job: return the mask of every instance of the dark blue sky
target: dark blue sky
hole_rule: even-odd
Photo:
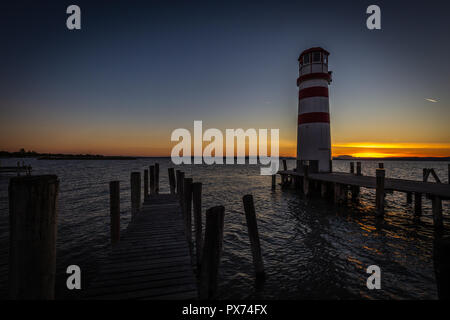
[[[357,142],[450,144],[448,125],[450,118],[450,64],[448,60],[450,25],[448,18],[450,6],[444,1],[207,1],[15,1],[13,5],[1,2],[0,34],[2,42],[0,56],[1,118],[0,149],[13,149],[20,146],[41,151],[92,152],[131,154],[164,154],[169,150],[171,130],[181,127],[191,128],[194,120],[204,120],[204,128],[280,128],[282,151],[294,153],[296,140],[297,106],[297,57],[302,50],[312,46],[322,46],[331,53],[329,66],[333,73],[330,95],[333,144],[343,144]],[[66,30],[66,7],[71,4],[80,5],[82,13],[82,31]],[[366,28],[366,7],[371,4],[380,5],[382,13],[382,30],[371,31]],[[437,103],[427,102],[426,98],[437,99]]]

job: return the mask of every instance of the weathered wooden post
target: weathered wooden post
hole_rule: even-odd
[[[427,182],[428,176],[428,169],[424,168],[423,169],[423,182]]]
[[[155,193],[158,194],[159,194],[159,163],[155,163]]]
[[[109,183],[110,197],[110,226],[111,240],[111,244],[114,245],[120,240],[120,181],[112,181]]]
[[[180,188],[181,184],[180,180],[181,182],[180,175],[181,171],[180,170],[176,170],[176,192],[179,196],[180,192]]]
[[[54,299],[56,264],[57,211],[57,199],[59,183],[56,175],[43,175],[39,176],[12,177],[9,183],[9,218],[10,222],[9,243],[9,274],[8,278],[9,298],[15,300]]]
[[[443,224],[442,207],[442,201],[440,197],[438,196],[432,196],[432,207],[433,217],[434,227],[440,229],[438,228],[443,228]]]
[[[380,163],[382,162],[378,163],[378,165],[380,169],[384,169],[384,163]]]
[[[203,239],[202,238],[202,200],[201,196],[202,190],[202,183],[197,182],[192,184],[193,202],[194,228],[195,226],[195,236],[196,256],[197,270],[200,270],[201,266],[202,243]]]
[[[303,192],[305,195],[309,195],[309,166],[308,164],[304,164],[303,167]]]
[[[327,190],[327,182],[323,181],[321,182],[320,193],[322,198],[326,198],[328,193]]]
[[[141,179],[140,172],[132,172],[131,175],[130,179],[131,191],[131,206],[132,220],[138,212],[140,208],[141,196]]]
[[[150,170],[146,169],[144,171],[144,202],[149,195],[149,171]]]
[[[361,162],[357,162],[356,165],[357,165],[356,170],[356,174],[357,176],[361,176],[362,175]]]
[[[385,171],[383,168],[379,168],[377,169],[376,170],[376,207],[377,215],[379,216],[383,216],[384,214],[384,208],[385,188],[384,190],[385,182]]]
[[[149,174],[150,172],[150,194],[153,195],[155,194],[155,167],[154,165],[150,165],[149,167],[150,169]]]
[[[334,195],[333,193],[334,199],[334,203],[339,204],[344,203],[347,199],[347,186],[339,183],[333,183],[334,189]]]
[[[205,239],[203,248],[200,279],[199,294],[199,299],[212,299],[216,296],[218,284],[218,272],[223,242],[224,216],[225,207],[221,206],[217,206],[211,208],[206,211]]]
[[[406,194],[407,198],[406,200],[407,204],[411,204],[412,202],[412,192],[407,192]]]
[[[192,240],[192,185],[193,179],[191,178],[184,178],[183,194],[183,198],[184,206],[183,204],[184,214],[185,227],[186,233],[186,238],[188,242],[190,248],[191,248]]]
[[[170,187],[170,194],[175,194],[176,183],[175,178],[174,168],[168,168],[169,183]]]
[[[450,299],[450,237],[443,237],[439,235],[435,236],[433,248],[433,255],[435,274],[438,296],[439,300],[446,300]]]
[[[422,211],[422,194],[418,192],[414,192],[414,211],[416,216],[420,216]]]
[[[272,189],[275,190],[276,188],[276,174],[273,174],[272,177]]]
[[[256,216],[253,199],[252,195],[245,195],[243,198],[244,207],[251,248],[256,277],[257,279],[261,280],[265,278],[265,274],[264,267],[261,250]]]
[[[286,171],[287,171],[287,164],[286,159],[284,159],[282,160],[283,166],[283,170]]]
[[[354,162],[350,162],[350,173],[352,174],[356,173],[355,172]]]

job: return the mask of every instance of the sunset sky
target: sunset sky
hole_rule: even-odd
[[[113,155],[169,156],[173,144],[170,140],[171,132],[179,127],[193,130],[193,120],[202,120],[204,129],[211,128],[280,128],[280,156],[295,156],[297,139],[298,55],[302,50],[319,45],[330,52],[329,67],[333,72],[333,81],[330,86],[330,106],[333,155],[376,156],[450,156],[450,40],[449,3],[442,1],[377,1],[382,13],[382,30],[372,32],[366,28],[366,8],[373,2],[325,1],[119,1],[18,1],[13,4],[0,3],[0,35],[2,40],[0,54],[0,150],[15,151],[21,148],[42,152],[65,153],[91,153]],[[82,13],[82,31],[69,31],[66,27],[66,7],[71,4],[80,5]]]

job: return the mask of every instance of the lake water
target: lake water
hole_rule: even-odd
[[[432,253],[433,249],[433,226],[430,200],[423,199],[423,214],[419,221],[414,219],[412,206],[406,204],[405,194],[395,192],[387,195],[385,220],[381,221],[374,216],[374,191],[361,189],[361,203],[337,207],[321,199],[307,199],[292,190],[271,190],[271,176],[259,176],[259,167],[255,165],[175,166],[186,172],[186,176],[203,183],[203,209],[222,204],[226,208],[223,252],[220,269],[220,299],[264,298],[269,299],[366,299],[437,299]],[[25,159],[26,164],[32,165],[34,174],[55,174],[59,177],[57,263],[57,298],[73,298],[76,294],[65,289],[65,268],[74,263],[82,268],[84,288],[99,267],[98,260],[110,252],[109,223],[109,180],[121,180],[121,226],[124,231],[130,219],[130,172],[143,169],[156,162],[160,163],[160,192],[169,192],[167,168],[173,166],[168,158],[149,158],[145,159],[118,161],[110,160],[56,161]],[[263,285],[255,286],[251,254],[241,198],[246,194],[253,194],[267,278]],[[387,177],[422,180],[422,168],[434,168],[443,182],[447,182],[447,162],[410,162],[384,161]],[[8,176],[0,176],[0,291],[6,287],[8,239]],[[366,267],[376,264],[382,269],[382,290],[368,290],[366,286]],[[363,175],[374,175],[378,161],[362,161]],[[333,161],[333,171],[349,171],[349,161]],[[445,231],[447,235],[450,207],[445,200],[443,204]],[[2,165],[15,165],[18,159],[1,159]],[[288,159],[288,167],[293,168],[296,161]]]

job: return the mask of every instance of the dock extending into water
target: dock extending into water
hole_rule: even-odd
[[[383,216],[384,212],[385,195],[394,191],[406,193],[406,203],[412,203],[412,198],[414,194],[414,210],[416,215],[420,215],[422,210],[422,197],[423,195],[432,200],[433,216],[435,226],[439,228],[443,227],[442,206],[442,200],[450,200],[450,184],[441,183],[433,169],[424,169],[423,176],[423,181],[417,181],[401,179],[386,178],[384,166],[381,162],[376,172],[376,176],[363,176],[361,172],[361,162],[357,162],[356,173],[353,161],[350,164],[350,173],[340,172],[319,173],[310,171],[309,165],[305,164],[298,170],[287,170],[286,163],[287,162],[283,161],[284,170],[277,172],[281,177],[281,186],[286,187],[293,185],[302,191],[305,195],[318,194],[322,197],[327,197],[332,198],[334,202],[338,204],[346,201],[350,191],[352,200],[358,200],[360,187],[376,190],[376,208],[378,216]],[[430,174],[438,181],[432,182],[427,181]],[[274,186],[275,179],[272,179],[272,185]]]
[[[92,299],[196,299],[198,295],[196,278],[193,271],[188,243],[186,239],[182,211],[178,197],[170,194],[156,194],[146,198],[142,207],[129,224],[124,235],[113,248],[111,254],[100,263],[100,271],[98,276],[90,285],[84,298]]]

